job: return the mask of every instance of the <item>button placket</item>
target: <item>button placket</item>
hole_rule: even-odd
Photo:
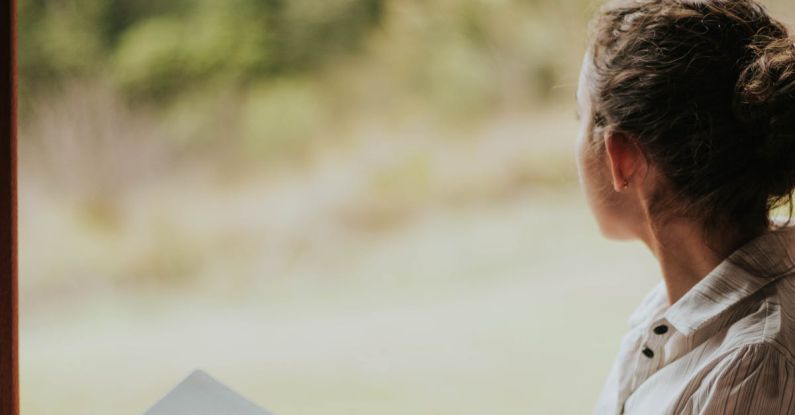
[[[664,362],[664,347],[669,337],[671,330],[668,322],[663,319],[652,323],[643,335],[643,339],[638,350],[638,353],[635,377],[633,381],[633,389],[639,385],[654,373],[661,368]]]

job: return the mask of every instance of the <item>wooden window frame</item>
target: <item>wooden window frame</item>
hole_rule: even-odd
[[[17,13],[16,0],[3,1],[0,7],[0,83],[0,415],[19,415],[18,338],[18,294],[17,271],[17,143],[17,57]]]

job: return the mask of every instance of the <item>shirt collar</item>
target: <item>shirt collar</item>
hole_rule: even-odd
[[[753,294],[766,285],[783,276],[795,273],[795,225],[788,225],[768,231],[745,243],[726,258],[676,302],[667,309],[664,316],[678,331],[687,336],[719,316],[731,306]]]

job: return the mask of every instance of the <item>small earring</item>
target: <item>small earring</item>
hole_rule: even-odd
[[[628,183],[629,184],[627,179],[625,179],[623,186],[624,190],[625,189],[628,187]]]

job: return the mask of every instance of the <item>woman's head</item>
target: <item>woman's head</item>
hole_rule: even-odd
[[[737,233],[753,233],[769,227],[768,213],[772,208],[790,202],[795,180],[795,43],[783,25],[768,15],[764,8],[752,0],[623,0],[608,4],[593,22],[591,43],[583,63],[578,92],[578,107],[582,119],[577,154],[581,180],[604,234],[618,239],[637,236],[639,224],[645,219],[653,226],[663,226],[669,219],[686,217],[700,221],[706,234],[717,234],[728,228]]]

